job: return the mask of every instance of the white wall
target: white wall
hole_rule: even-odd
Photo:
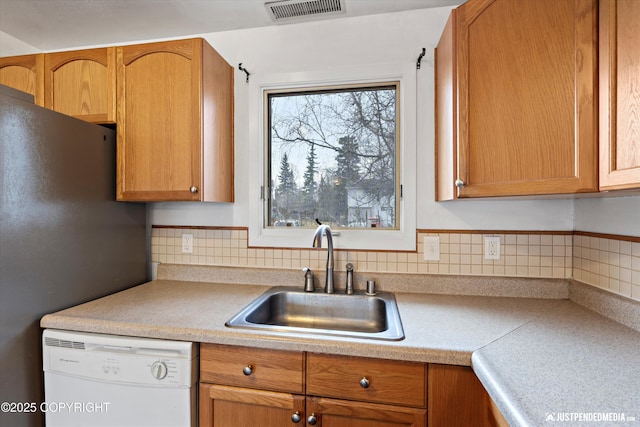
[[[428,50],[418,74],[418,113],[417,194],[418,228],[429,229],[566,230],[573,230],[573,200],[517,200],[461,201],[438,203],[434,202],[434,142],[433,53],[451,8],[438,8],[390,14],[284,26],[277,26],[202,35],[235,67],[241,62],[253,75],[314,70],[330,70],[335,67],[369,65],[373,67],[381,63],[415,62],[423,46]],[[251,172],[248,164],[249,150],[260,150],[262,142],[249,139],[249,94],[244,74],[236,70],[235,114],[236,132],[236,201],[233,205],[217,204],[161,203],[152,205],[150,217],[153,224],[172,225],[225,225],[246,226],[249,222],[248,177]]]
[[[35,53],[39,53],[39,49],[36,48],[0,30],[0,57],[11,56]]]
[[[640,237],[640,196],[630,196],[626,197],[611,197],[580,199],[575,201],[575,230],[603,233],[616,234]]]

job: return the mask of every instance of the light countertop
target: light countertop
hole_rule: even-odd
[[[448,295],[440,293],[419,293],[413,288],[394,290],[406,338],[400,342],[306,335],[281,337],[268,332],[224,327],[225,322],[268,288],[264,285],[240,285],[236,283],[176,280],[177,275],[165,274],[163,278],[97,300],[44,316],[41,321],[41,327],[120,335],[293,350],[472,366],[481,381],[511,425],[542,425],[551,417],[564,417],[562,425],[581,425],[565,419],[581,412],[583,417],[593,417],[605,412],[635,417],[640,423],[640,332],[608,319],[569,300],[550,297],[547,289],[539,298],[505,297],[493,291],[495,284],[486,285],[487,295]],[[528,288],[527,296],[537,295]],[[435,289],[430,285],[423,287],[428,291]]]

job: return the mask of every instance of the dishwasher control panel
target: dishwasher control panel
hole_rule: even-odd
[[[197,381],[196,372],[193,368],[194,359],[197,359],[197,346],[192,343],[85,333],[73,333],[64,331],[46,330],[43,334],[43,371],[104,381],[151,386],[155,385],[162,386],[189,387]]]

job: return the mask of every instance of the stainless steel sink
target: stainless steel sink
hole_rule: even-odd
[[[367,295],[362,292],[357,292],[351,295],[335,293],[329,294],[320,291],[306,292],[290,287],[272,287],[224,324],[229,327],[249,328],[282,333],[292,333],[315,334],[387,340],[404,340],[404,334],[394,295],[387,292],[379,292],[374,295]]]

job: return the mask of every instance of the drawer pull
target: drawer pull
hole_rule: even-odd
[[[312,425],[316,425],[317,421],[317,418],[313,412],[308,418],[307,421],[308,424],[314,426]]]
[[[291,421],[296,424],[300,422],[301,420],[300,412],[298,411],[296,411],[291,417]]]
[[[250,376],[253,372],[253,367],[252,365],[248,365],[244,367],[242,373],[246,376]]]
[[[363,377],[359,382],[361,387],[365,389],[369,387],[370,383],[370,381],[365,377]]]

